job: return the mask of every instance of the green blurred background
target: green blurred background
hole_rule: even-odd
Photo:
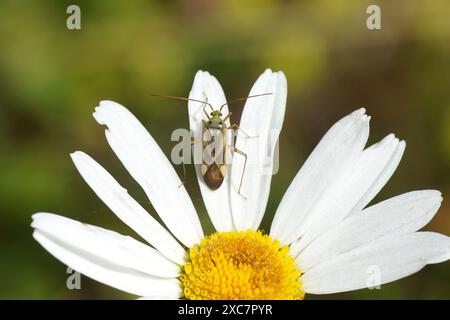
[[[187,96],[197,69],[209,70],[222,83],[228,98],[245,96],[260,73],[267,67],[286,72],[289,89],[286,118],[281,136],[279,173],[273,178],[271,195],[263,228],[267,230],[276,207],[288,185],[307,156],[325,132],[336,120],[360,106],[365,106],[372,117],[370,143],[376,142],[392,131],[407,142],[406,152],[398,170],[376,200],[382,199],[415,189],[434,188],[442,191],[445,202],[428,228],[450,235],[450,0],[424,1],[244,1],[232,0],[212,1],[191,0],[179,1],[29,1],[1,0],[0,6],[0,298],[51,299],[126,298],[130,296],[83,277],[81,290],[67,290],[66,285],[66,267],[43,250],[31,237],[30,216],[35,211],[54,212],[133,235],[105,206],[81,179],[71,162],[69,153],[78,149],[85,151],[107,168],[153,214],[144,194],[127,174],[106,143],[102,129],[92,118],[93,109],[101,99],[112,99],[125,105],[143,122],[168,155],[173,144],[169,138],[173,128],[188,127],[186,104],[151,97],[152,93]],[[366,290],[329,296],[307,296],[307,298],[417,299],[450,298],[450,267],[448,263],[429,266],[417,274],[375,290]],[[191,168],[186,185],[206,229],[212,230]],[[366,29],[366,9],[369,4],[379,4],[382,11],[382,30]],[[68,30],[66,8],[70,3],[81,6],[81,30]],[[231,109],[239,120],[241,106],[236,104]]]

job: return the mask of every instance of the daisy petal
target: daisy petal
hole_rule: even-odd
[[[276,212],[271,228],[270,235],[284,244],[289,244],[303,235],[319,210],[327,205],[332,196],[344,185],[346,177],[350,174],[362,152],[367,140],[369,132],[369,117],[365,115],[365,109],[361,108],[340,120],[330,128],[303,165],[286,192]]]
[[[193,101],[189,101],[188,106],[190,129],[192,136],[196,138],[193,147],[193,154],[196,173],[202,196],[209,216],[214,226],[217,231],[230,231],[234,229],[231,213],[229,191],[227,187],[229,183],[229,174],[226,175],[222,184],[217,190],[211,190],[205,183],[201,171],[202,156],[201,149],[202,129],[202,122],[205,118],[204,109],[205,105],[201,103]],[[215,77],[204,71],[197,71],[192,88],[188,98],[209,102],[214,108],[218,108],[227,102],[223,91],[219,83]],[[227,104],[222,108],[222,114],[226,115],[229,113]],[[227,127],[231,124],[228,119],[225,123]],[[209,106],[205,111],[211,112]]]
[[[315,207],[315,212],[310,221],[308,229],[300,240],[294,246],[301,248],[306,248],[311,241],[331,228],[339,224],[345,217],[353,212],[359,212],[363,208],[359,205],[367,205],[366,200],[373,196],[383,187],[398,165],[405,148],[404,140],[400,142],[392,133],[379,142],[364,150],[352,169],[344,178],[339,186],[328,196],[327,201],[323,201]]]
[[[167,158],[148,132],[136,118],[124,107],[112,101],[101,101],[94,114],[98,123],[108,126],[105,132],[109,144],[128,171],[144,190],[158,214],[172,233],[186,246],[190,247],[200,242],[203,237],[203,232],[197,214],[184,186]]]
[[[396,144],[396,148],[394,149],[388,145],[389,138],[394,136],[389,134],[385,139],[365,150],[369,152],[376,152],[376,149],[382,150],[380,149],[386,150],[386,155],[372,156],[372,162],[375,157],[376,159],[374,165],[367,173],[372,178],[365,181],[373,181],[371,185],[366,184],[364,187],[366,191],[359,201],[354,207],[350,214],[357,213],[367,205],[379,192],[384,186],[393,174],[399,164],[405,150],[406,145],[405,141],[398,142],[398,140],[394,139],[394,143],[389,143],[392,145]],[[362,161],[366,161],[363,158]],[[372,171],[372,173],[368,172]]]
[[[424,190],[410,192],[384,201],[368,208],[357,214],[353,215],[322,236],[312,242],[297,258],[296,262],[300,269],[306,272],[313,267],[342,254],[385,237],[399,236],[406,233],[411,233],[416,231],[425,226],[432,218],[439,208],[442,200],[440,192],[435,190]]]
[[[120,219],[144,239],[157,249],[168,258],[181,265],[184,263],[186,253],[182,247],[168,231],[159,223],[135,200],[128,194],[127,190],[120,186],[116,180],[100,165],[85,153],[78,151],[71,154],[72,159],[79,172],[87,183],[99,197],[116,215]]]
[[[246,154],[246,158],[235,152],[231,169],[231,195],[232,213],[237,230],[244,230],[249,228],[257,229],[263,217],[269,195],[274,163],[274,152],[283,123],[287,96],[287,82],[285,76],[282,72],[273,72],[268,68],[257,80],[251,90],[249,96],[270,93],[272,95],[251,98],[247,100],[242,115],[237,136],[235,147]],[[242,178],[241,195],[239,189]],[[244,172],[244,165],[247,158],[247,164]]]
[[[57,239],[55,239],[48,235],[40,231],[36,230],[33,234],[34,239],[38,242],[50,253],[63,263],[75,270],[95,280],[120,290],[140,296],[162,295],[176,298],[182,296],[181,286],[178,280],[174,279],[166,279],[154,277],[137,271],[110,264],[96,257],[91,256],[82,251],[78,251]]]
[[[387,283],[397,280],[417,272],[427,264],[439,263],[450,259],[450,238],[441,234],[429,232],[415,232],[377,241],[338,256],[313,268],[302,276],[303,288],[306,293],[317,294],[326,294],[350,291]]]
[[[73,248],[78,252],[85,252],[86,256],[90,256],[98,260],[102,260],[106,263],[127,269],[134,270],[151,275],[166,278],[174,278],[178,276],[179,272],[179,266],[169,260],[156,250],[128,236],[124,236],[112,231],[98,227],[86,224],[58,215],[47,213],[37,213],[32,216],[33,220],[32,227],[55,240],[65,244],[69,247]]]

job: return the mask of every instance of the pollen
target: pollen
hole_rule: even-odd
[[[294,260],[289,254],[289,246],[280,246],[279,241],[275,241],[260,231],[247,230],[238,232],[218,232],[204,238],[201,243],[190,248],[188,254],[188,260],[182,268],[180,278],[183,288],[185,299],[202,300],[263,299],[284,300],[303,299],[304,295],[300,278],[302,271],[296,268]]]

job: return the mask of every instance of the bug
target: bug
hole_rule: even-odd
[[[247,162],[247,154],[234,146],[234,141],[228,142],[228,134],[229,130],[239,130],[249,137],[249,135],[242,131],[236,123],[227,126],[226,121],[231,118],[232,111],[225,115],[222,112],[223,108],[229,104],[257,97],[270,95],[273,93],[265,93],[263,94],[253,95],[245,97],[234,99],[225,103],[216,109],[206,100],[206,101],[183,97],[163,95],[152,95],[164,98],[198,102],[203,104],[203,113],[206,119],[202,119],[201,137],[201,141],[195,141],[196,136],[190,138],[191,142],[201,142],[202,146],[202,153],[201,174],[206,185],[212,190],[216,190],[221,186],[228,171],[228,167],[227,150],[244,157],[244,163],[239,186],[238,193],[245,198],[241,193],[241,190]],[[211,108],[208,113],[207,107]],[[184,162],[183,169],[185,175]]]

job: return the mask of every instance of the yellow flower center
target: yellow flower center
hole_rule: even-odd
[[[302,284],[300,280],[301,271],[295,267],[294,260],[289,254],[289,246],[281,247],[279,241],[272,240],[268,235],[264,235],[259,231],[248,230],[239,232],[218,232],[204,238],[199,245],[193,246],[189,251],[189,259],[182,268],[180,279],[183,286],[185,299],[203,299],[207,300],[220,299],[226,300],[231,299],[303,299],[304,293],[301,288]]]

